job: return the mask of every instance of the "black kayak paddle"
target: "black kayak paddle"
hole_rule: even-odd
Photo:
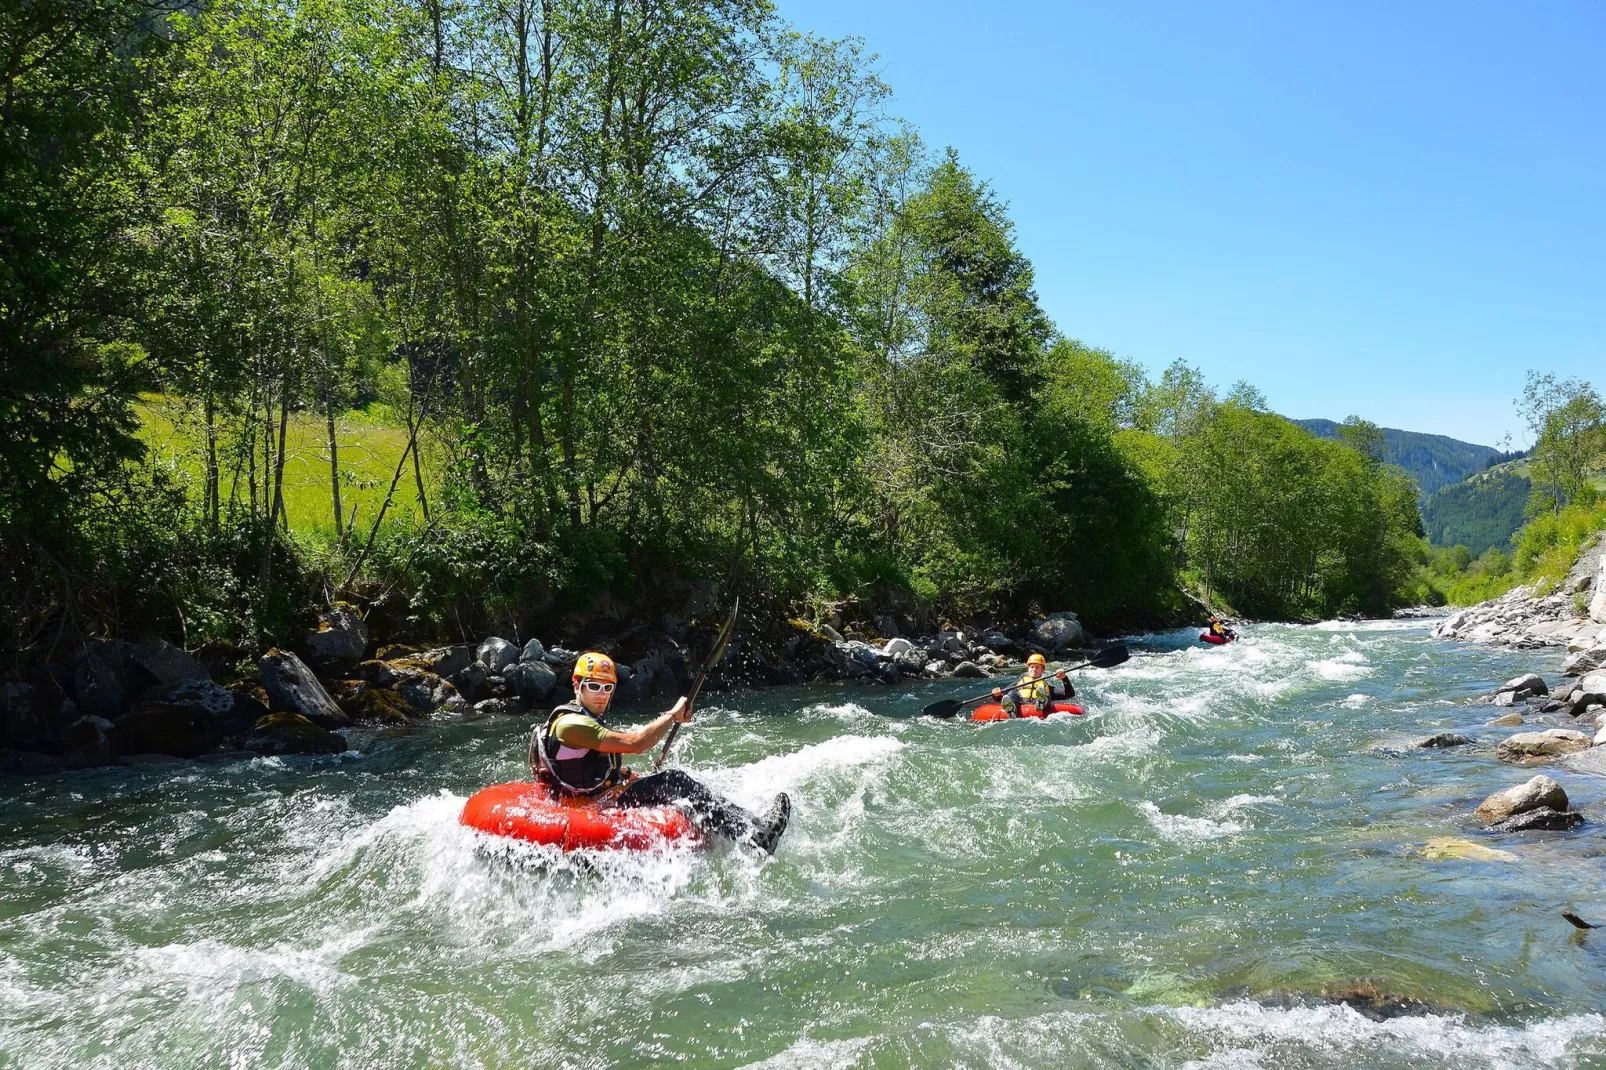
[[[722,629],[692,685],[687,697],[689,703],[694,703],[701,688],[709,672],[721,660],[725,653],[733,633],[739,610],[739,598],[737,598]],[[655,772],[661,768],[682,725],[677,721],[672,727],[661,748],[653,767]]]
[[[1089,667],[1096,668],[1111,668],[1128,661],[1131,654],[1123,643],[1115,643],[1101,649],[1086,661],[1066,667],[1065,671]],[[927,705],[922,711],[922,715],[943,718],[954,717],[964,706],[982,702],[992,697],[992,691],[983,695],[966,699],[944,699]],[[1022,685],[1017,685],[1005,691],[1017,691]],[[1049,674],[1040,679],[1050,679]]]

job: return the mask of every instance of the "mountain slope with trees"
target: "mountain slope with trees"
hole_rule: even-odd
[[[1403,469],[1417,484],[1424,501],[1442,487],[1458,482],[1493,465],[1517,457],[1520,453],[1506,453],[1491,447],[1461,441],[1445,436],[1381,427],[1383,439],[1383,460]],[[1313,433],[1326,438],[1339,438],[1341,425],[1329,419],[1305,419],[1293,421]]]

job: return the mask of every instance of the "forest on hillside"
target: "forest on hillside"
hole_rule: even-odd
[[[1078,340],[1044,314],[1002,198],[952,148],[935,152],[901,119],[865,45],[797,31],[760,0],[703,0],[670,8],[640,0],[232,0],[203,6],[102,0],[21,0],[0,22],[0,225],[7,269],[0,277],[0,603],[7,646],[32,650],[65,634],[160,632],[186,641],[270,642],[331,596],[353,599],[419,634],[469,633],[486,622],[681,605],[698,580],[734,587],[776,617],[866,611],[962,615],[1073,605],[1093,622],[1138,622],[1180,612],[1186,593],[1259,617],[1382,611],[1408,597],[1423,553],[1415,485],[1383,459],[1380,431],[1356,419],[1325,440],[1274,414],[1247,383],[1220,394],[1180,360],[1157,375]]]

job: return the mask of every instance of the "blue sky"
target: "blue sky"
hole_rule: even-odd
[[[1347,3],[1255,2],[957,3],[952,0],[780,0],[781,12],[801,30],[864,38],[897,96],[895,107],[936,149],[948,144],[1009,203],[1021,246],[1034,263],[1042,303],[1064,333],[1158,369],[1180,356],[1224,388],[1242,377],[1262,388],[1273,408],[1293,417],[1362,415],[1381,424],[1494,444],[1504,434],[1527,443],[1511,404],[1529,367],[1587,378],[1606,391],[1606,3],[1596,0]]]

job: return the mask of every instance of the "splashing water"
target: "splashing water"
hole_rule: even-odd
[[[730,849],[579,856],[488,838],[456,824],[464,797],[483,784],[520,777],[527,722],[510,718],[444,725],[343,756],[95,771],[0,784],[0,1067],[239,1067],[762,1066],[1530,1067],[1599,1065],[1606,1060],[1606,942],[1572,936],[1557,911],[1605,912],[1598,833],[1487,838],[1469,816],[1482,795],[1533,774],[1495,763],[1488,710],[1459,701],[1525,669],[1554,673],[1559,658],[1439,644],[1416,622],[1255,627],[1239,644],[1204,649],[1189,632],[1142,636],[1125,666],[1077,677],[1087,716],[985,725],[917,716],[946,686],[808,688],[712,698],[677,760],[747,806],[790,791],[797,816],[775,859]],[[1420,846],[1446,836],[1489,843],[1518,856],[1516,865],[1434,856]],[[1370,1017],[1330,998],[1360,985],[1390,995],[1410,1012]],[[1600,820],[1601,782],[1582,773],[1559,773],[1576,805]],[[1425,751],[1384,744],[1450,729],[1475,737],[1474,747]]]

